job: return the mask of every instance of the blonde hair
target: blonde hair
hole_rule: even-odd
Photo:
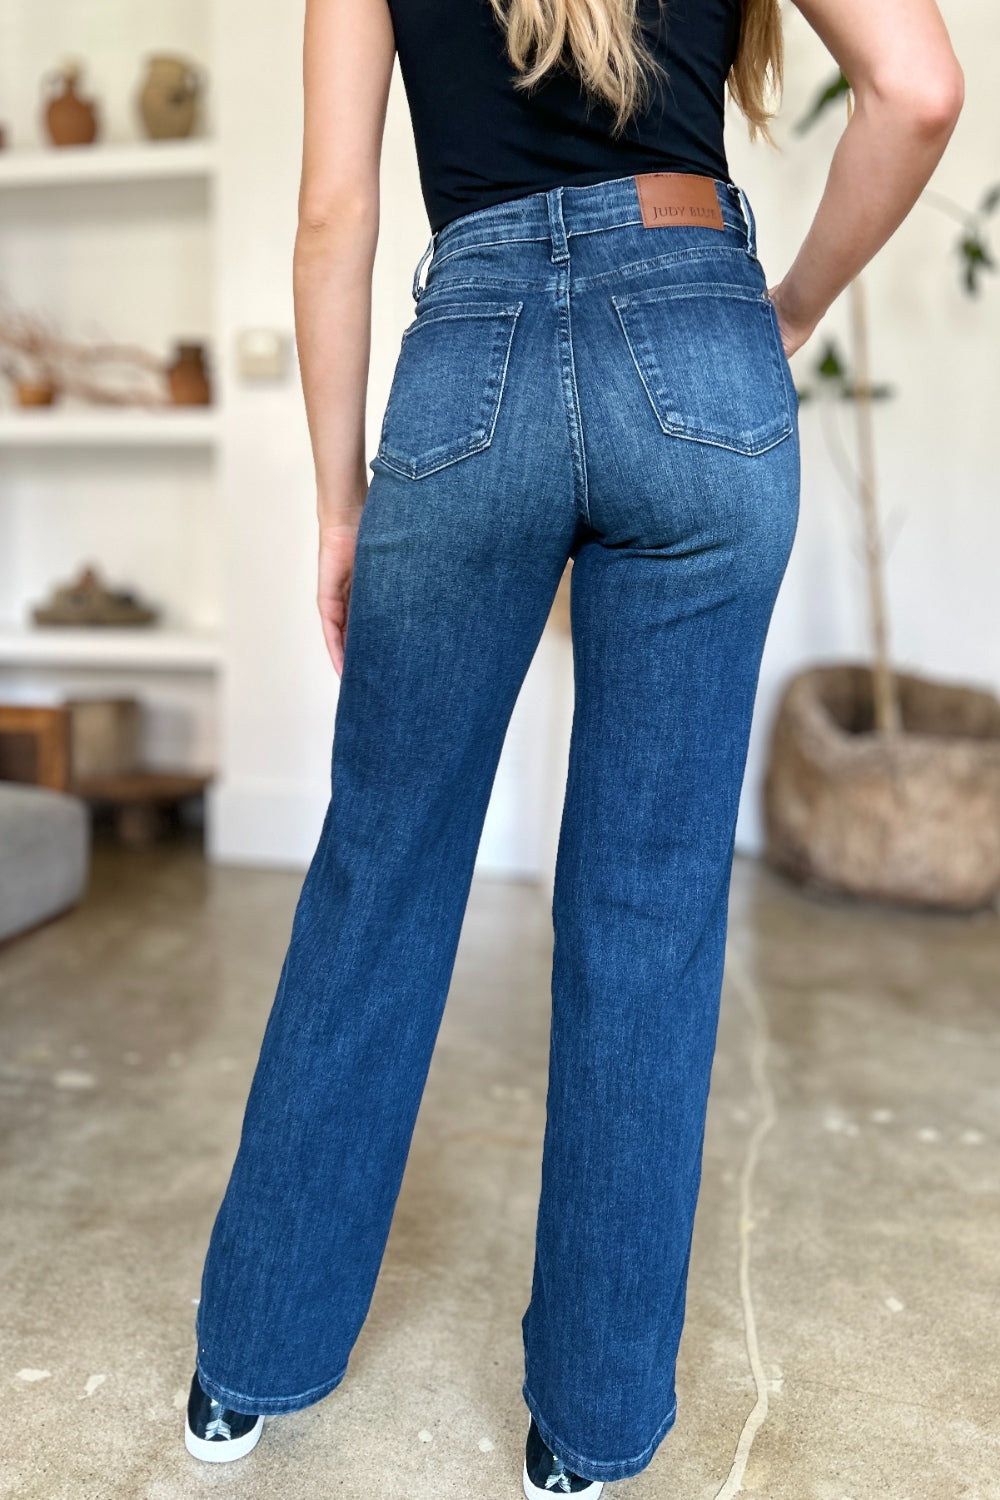
[[[649,102],[650,73],[664,73],[661,65],[650,53],[638,21],[637,0],[489,0],[506,37],[508,56],[519,74],[514,87],[528,91],[563,60],[565,53],[587,92],[614,109],[614,134],[620,134],[634,113]],[[748,121],[751,140],[759,134],[771,141],[768,124],[781,91],[783,68],[782,27],[778,0],[741,0],[742,20],[738,53],[728,78],[729,93]]]

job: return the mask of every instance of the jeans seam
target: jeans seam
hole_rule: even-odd
[[[579,481],[580,493],[579,513],[589,525],[590,520],[587,464],[575,367],[572,336],[570,273],[568,268],[557,284],[556,299],[559,304],[560,343],[561,353],[560,364],[574,470],[574,488]]]
[[[720,255],[736,257],[739,264],[746,260],[746,248],[729,243],[713,247],[701,244],[674,251],[669,251],[637,261],[624,263],[621,267],[588,275],[582,274],[574,277],[574,286],[580,290],[639,276],[644,273],[704,260],[716,261]]]
[[[280,1414],[279,1407],[292,1411],[316,1402],[334,1389],[341,1383],[346,1373],[346,1364],[335,1377],[296,1395],[284,1397],[264,1397],[234,1390],[204,1374],[203,1368],[199,1360],[197,1367],[199,1381],[209,1396],[213,1395],[211,1387],[222,1394],[213,1398],[242,1404],[249,1404],[255,1407],[253,1414]],[[270,1413],[256,1409],[261,1402],[273,1409]]]
[[[454,249],[440,253],[434,258],[432,264],[437,267],[456,255],[472,250],[497,247],[524,243],[547,243],[549,236],[546,234],[538,236],[518,236],[507,239],[478,241],[456,246]]]
[[[513,293],[532,291],[551,293],[558,284],[553,277],[504,276],[492,275],[486,272],[478,272],[473,275],[459,277],[448,273],[441,279],[425,286],[423,296],[425,300],[431,293],[437,297],[446,296],[453,291],[471,288],[497,289],[501,288]]]
[[[581,1478],[604,1479],[611,1483],[616,1479],[631,1477],[645,1467],[657,1447],[676,1421],[677,1409],[676,1397],[648,1444],[636,1455],[616,1460],[592,1459],[564,1443],[541,1415],[539,1405],[526,1380],[521,1391],[543,1439],[547,1445],[578,1473],[580,1468],[606,1471],[602,1474],[579,1474]]]
[[[567,235],[569,239],[610,232],[621,228],[638,227],[643,225],[642,217],[596,225],[592,228],[574,229],[567,230]],[[735,230],[744,236],[745,232],[744,222],[739,219],[727,219],[723,214],[723,229]]]

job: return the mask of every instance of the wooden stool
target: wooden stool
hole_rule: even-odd
[[[149,770],[136,770],[112,776],[81,778],[70,783],[69,790],[86,800],[111,805],[115,811],[115,829],[121,844],[134,849],[145,848],[154,843],[163,824],[165,811],[190,796],[202,792],[213,778],[210,774]]]

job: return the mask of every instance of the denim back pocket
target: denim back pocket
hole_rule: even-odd
[[[780,337],[776,311],[765,293],[744,285],[694,283],[666,288],[658,287],[610,297],[634,363],[663,433],[718,446],[746,455],[760,454],[789,436],[795,427],[790,396],[794,389]]]
[[[390,389],[376,457],[387,466],[410,478],[417,479],[490,447],[504,390],[514,329],[524,303],[465,301],[421,309],[404,333]]]

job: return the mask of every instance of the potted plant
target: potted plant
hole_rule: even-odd
[[[806,887],[917,906],[967,910],[992,904],[1000,893],[1000,699],[973,685],[937,682],[892,668],[884,581],[884,557],[875,483],[873,419],[874,404],[890,392],[872,384],[869,372],[868,327],[863,288],[858,279],[849,287],[851,367],[828,345],[815,368],[821,390],[852,403],[856,421],[857,455],[856,491],[862,517],[872,648],[870,661],[812,666],[796,674],[785,687],[772,730],[764,789],[765,859]],[[1000,205],[1000,186],[991,188],[971,214],[937,194],[924,194],[929,203],[962,219],[958,249],[965,292],[977,295],[983,273],[994,269],[986,222]],[[805,130],[834,102],[850,93],[843,73],[823,89],[798,129]]]

